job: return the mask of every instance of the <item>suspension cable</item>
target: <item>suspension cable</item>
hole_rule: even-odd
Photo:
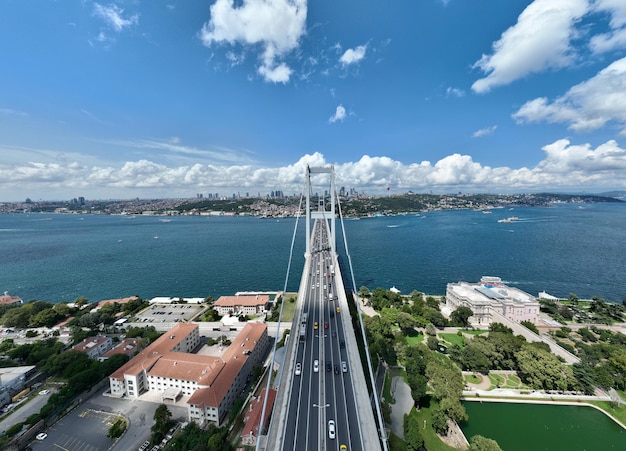
[[[366,336],[363,320],[363,315],[358,297],[350,253],[349,254],[342,212],[339,197],[337,195],[337,200],[345,251],[347,257],[354,294],[356,295],[357,299],[356,303],[360,327],[366,354],[369,375],[372,386],[379,426],[382,436],[383,450],[388,451],[387,442],[387,438],[384,426],[382,414],[380,409],[378,391],[377,392],[376,382],[374,378],[369,348]]]
[[[283,309],[286,302],[285,295],[286,295],[294,246],[302,204],[303,196],[301,192],[300,200],[296,215],[296,220],[293,233],[284,285],[283,292],[283,298],[280,309],[276,334],[276,339],[273,346],[271,362],[269,368],[268,378],[266,387],[258,433],[256,447],[256,451],[260,449],[262,433],[266,412],[269,392],[271,384],[273,368],[274,368],[278,339],[280,335],[280,331],[283,313]],[[282,375],[282,370],[280,373],[279,380]]]

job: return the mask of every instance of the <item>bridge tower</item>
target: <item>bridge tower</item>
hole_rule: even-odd
[[[335,210],[335,200],[336,198],[335,183],[334,164],[327,167],[309,167],[307,164],[306,175],[306,251],[305,257],[309,257],[311,250],[311,220],[319,219],[330,220],[330,224],[331,232],[330,241],[332,253],[336,255],[335,221],[336,217]],[[325,201],[320,205],[318,204],[315,211],[311,211],[310,198],[312,193],[311,174],[330,174],[330,211],[327,211]]]

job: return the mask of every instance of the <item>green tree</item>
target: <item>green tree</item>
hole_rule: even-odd
[[[451,311],[450,318],[450,322],[454,325],[466,328],[469,324],[469,318],[473,315],[473,311],[468,307],[464,306],[460,306],[452,312]]]
[[[480,435],[474,435],[470,440],[470,445],[468,449],[470,451],[502,451],[500,447],[496,441],[485,437]]]
[[[151,427],[152,437],[152,443],[159,443],[171,427],[173,422],[171,421],[172,414],[165,404],[160,404],[155,411],[153,418],[154,422],[153,426]]]
[[[418,420],[417,416],[412,411],[404,416],[404,422],[403,426],[404,432],[404,437],[407,447],[406,449],[410,451],[416,451],[424,446],[424,440]]]
[[[517,357],[520,377],[529,385],[535,389],[558,390],[566,390],[576,385],[571,367],[564,364],[552,353],[538,348],[528,343],[517,353]]]
[[[520,324],[536,334],[539,335],[539,331],[535,324],[529,321],[521,321]]]

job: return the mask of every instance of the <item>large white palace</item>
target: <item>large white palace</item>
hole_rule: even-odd
[[[448,310],[452,311],[461,306],[469,307],[473,313],[470,322],[475,325],[488,326],[493,320],[493,313],[496,312],[515,322],[528,321],[534,324],[538,321],[540,306],[535,297],[519,289],[506,286],[499,277],[483,276],[479,283],[473,283],[461,282],[448,284],[446,291],[446,306]]]

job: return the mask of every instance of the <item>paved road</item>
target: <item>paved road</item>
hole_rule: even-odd
[[[272,419],[273,427],[280,432],[270,431],[270,448],[276,443],[275,449],[292,450],[338,450],[343,443],[351,450],[370,450],[381,449],[368,400],[359,354],[348,350],[357,349],[336,260],[327,242],[329,233],[323,222],[319,221],[314,226],[312,252],[305,266],[299,294],[299,303],[291,329],[293,339],[286,356],[281,385],[284,401],[278,400],[274,415],[283,418],[279,421]],[[297,363],[301,368],[301,374],[294,374]],[[334,437],[330,430],[331,420],[335,428]]]

